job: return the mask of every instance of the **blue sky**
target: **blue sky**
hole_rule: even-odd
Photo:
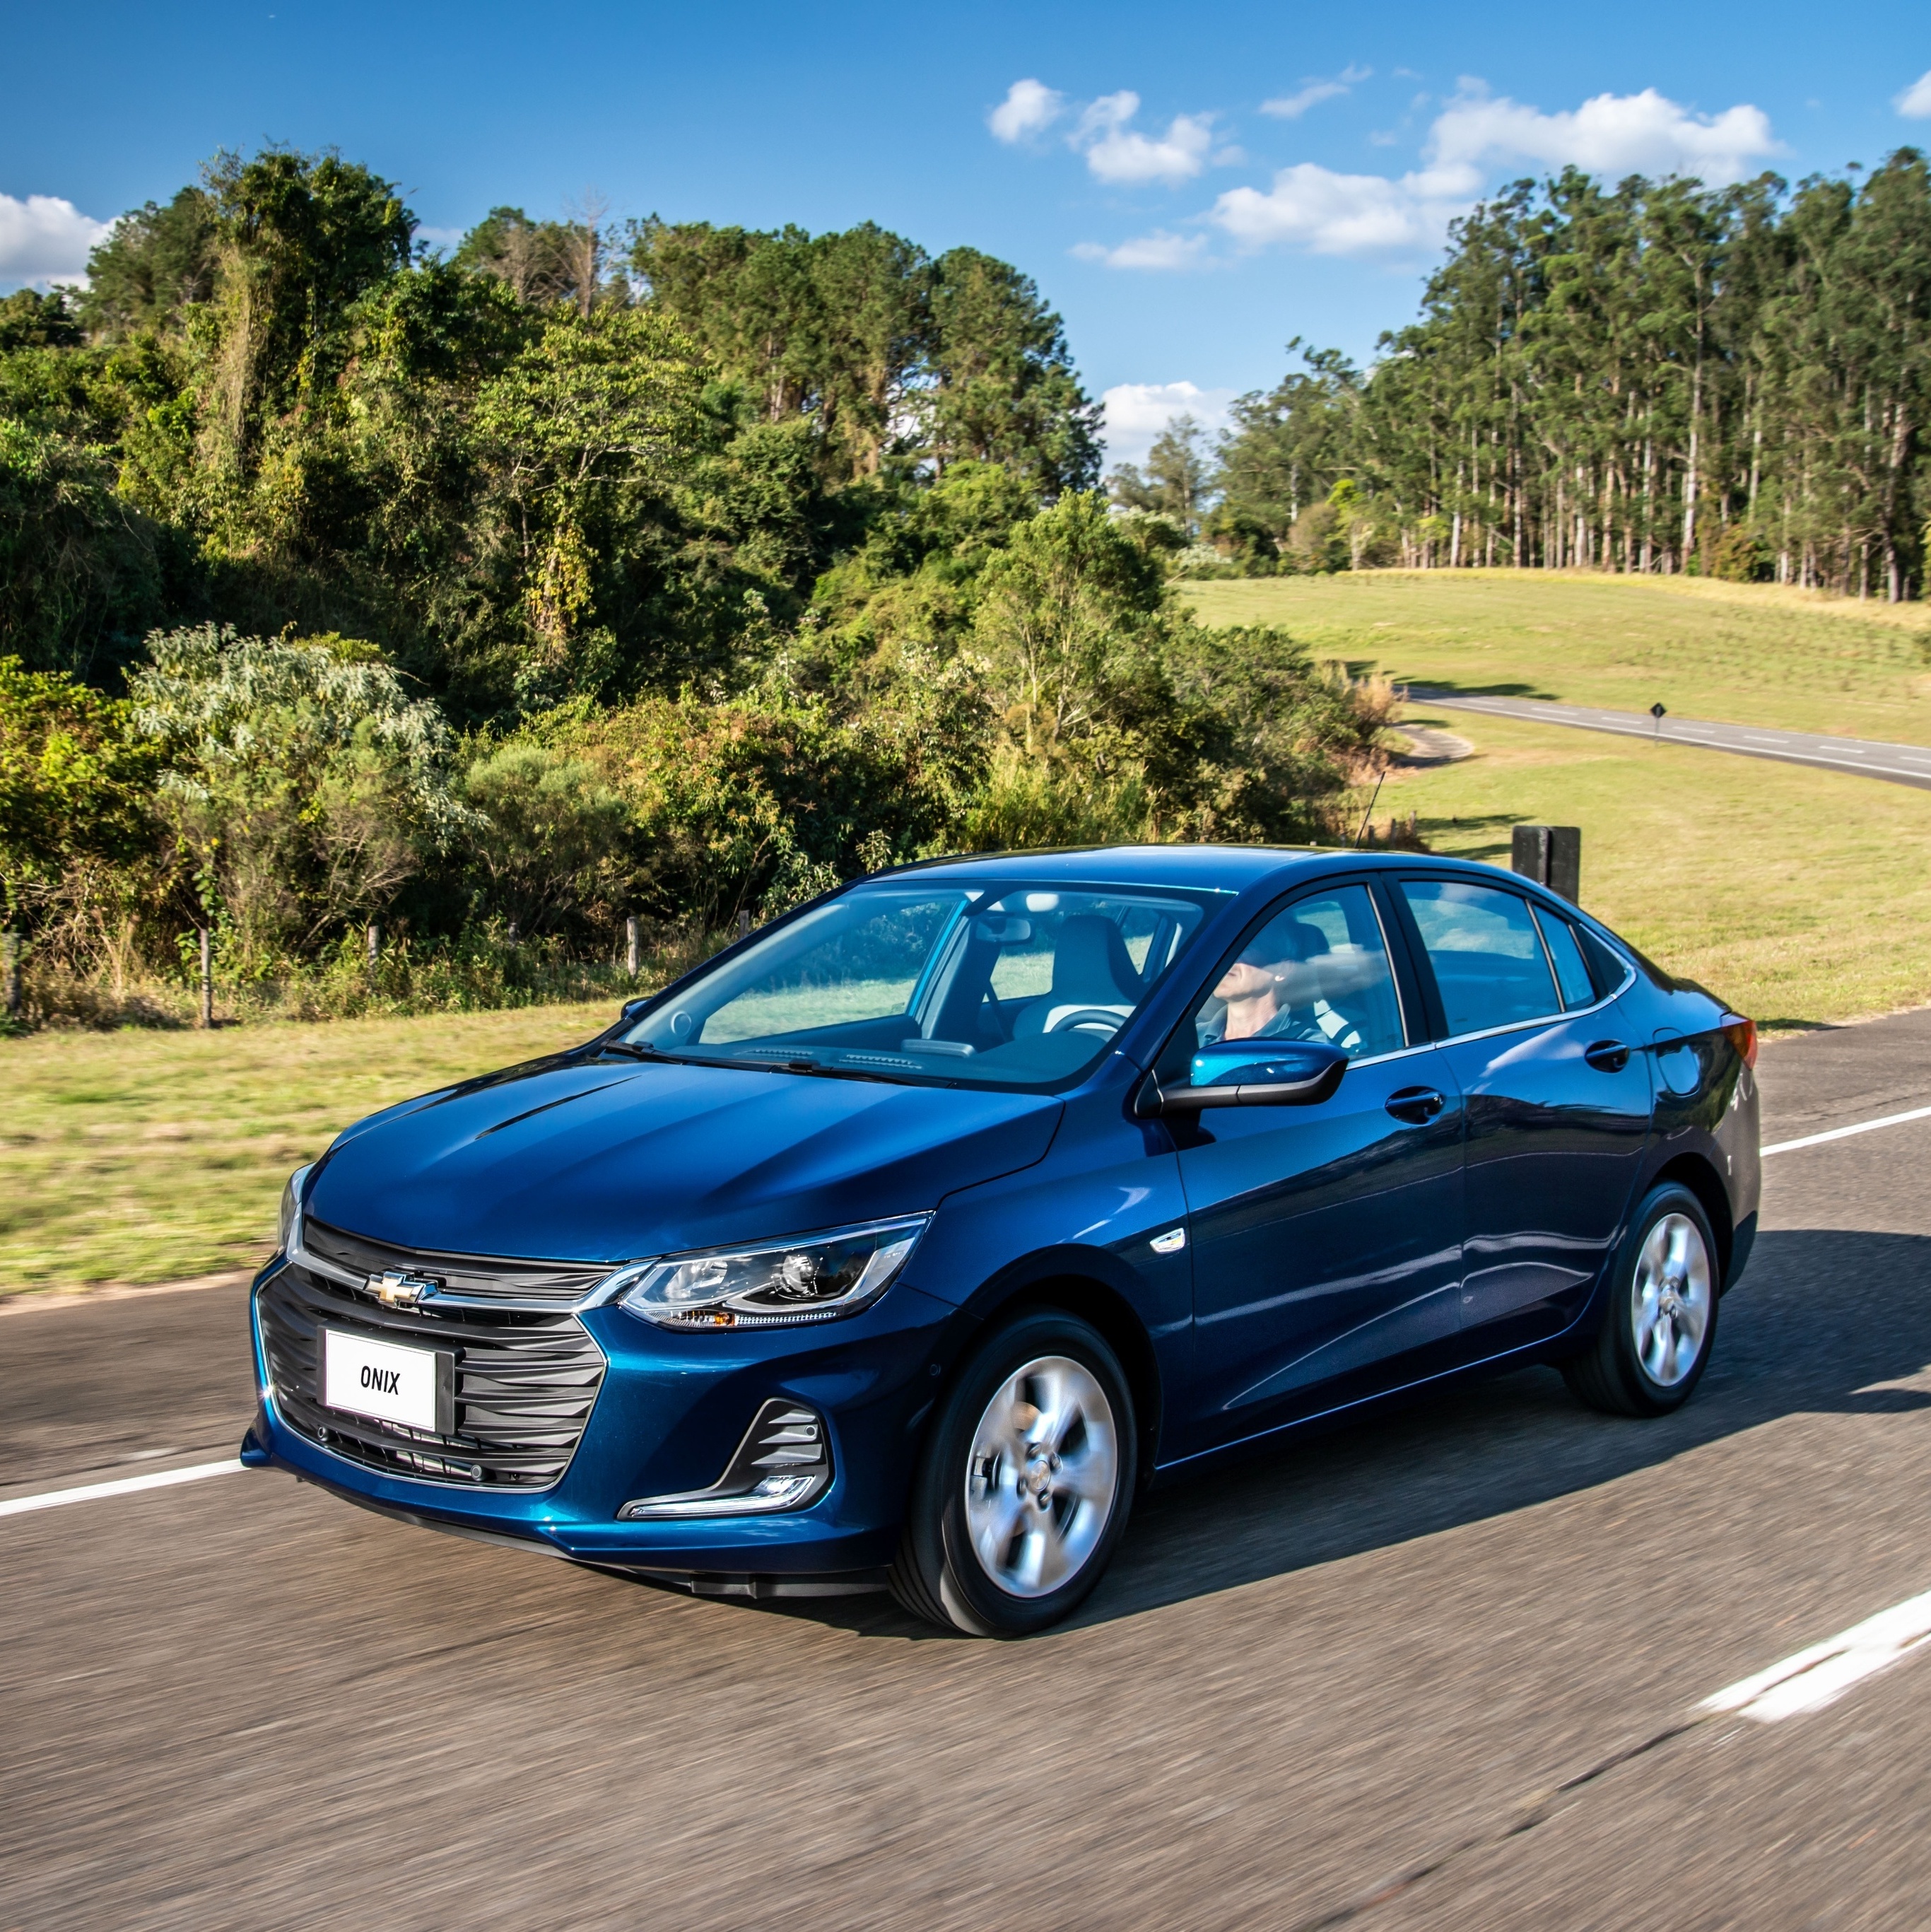
[[[1502,0],[1474,11],[1395,0],[1375,10],[1226,1],[1208,13],[1134,4],[917,8],[874,5],[366,5],[358,0],[19,8],[12,13],[0,136],[0,289],[73,272],[99,223],[179,186],[217,147],[334,146],[398,183],[427,230],[454,235],[499,202],[553,214],[594,190],[613,214],[824,229],[871,218],[934,250],[967,242],[1021,264],[1060,310],[1088,386],[1109,400],[1115,454],[1135,455],[1167,412],[1186,404],[1210,418],[1231,394],[1277,380],[1294,334],[1368,358],[1378,334],[1408,319],[1447,220],[1495,183],[1574,160],[1612,177],[1634,170],[1736,179],[1771,166],[1794,180],[1931,140],[1931,13],[1920,0],[1872,0],[1832,33],[1812,7],[1693,8],[1645,0],[1587,12]]]

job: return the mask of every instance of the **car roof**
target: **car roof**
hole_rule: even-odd
[[[1285,888],[1298,872],[1315,875],[1339,866],[1498,872],[1502,870],[1483,861],[1446,855],[1340,848],[1174,844],[1121,845],[1005,853],[963,854],[921,862],[874,876],[883,878],[955,872],[984,880],[1211,890],[1239,893],[1264,882],[1276,881]]]
[[[1201,889],[1238,892],[1278,873],[1288,873],[1345,855],[1318,848],[1216,844],[1140,844],[955,855],[923,862],[883,876],[895,877],[955,872],[983,880]]]

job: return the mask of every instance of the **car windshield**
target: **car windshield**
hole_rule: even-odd
[[[888,881],[858,888],[811,911],[656,1000],[617,1043],[685,1060],[933,1084],[1042,1088],[1066,1084],[1089,1068],[1180,953],[1217,895],[949,880]]]

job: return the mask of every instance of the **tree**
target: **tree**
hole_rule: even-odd
[[[930,285],[932,386],[926,401],[924,440],[938,474],[961,459],[1000,464],[1030,481],[1041,498],[1092,488],[1099,473],[1099,406],[1089,400],[1078,382],[1060,316],[1045,306],[1033,280],[1007,264],[976,250],[961,247],[942,255],[934,266]]]
[[[176,324],[185,308],[208,302],[214,291],[218,220],[213,200],[203,188],[182,188],[165,206],[151,201],[122,216],[89,254],[87,287],[78,298],[79,314],[88,329],[112,339]]]
[[[474,422],[475,442],[510,510],[520,555],[523,606],[541,670],[556,673],[595,615],[597,586],[588,527],[625,486],[663,483],[697,440],[699,382],[686,341],[664,318],[654,313],[606,308],[583,318],[565,310],[553,316],[535,340],[477,394]]]
[[[205,310],[209,422],[229,461],[246,476],[257,470],[264,433],[291,410],[322,405],[347,358],[349,314],[358,298],[407,265],[415,219],[389,182],[330,153],[313,157],[272,148],[247,161],[224,154],[206,171],[207,190],[215,216],[216,292]]]
[[[1058,316],[1044,305],[1033,282],[1008,265],[973,249],[953,249],[934,262],[913,244],[871,224],[814,236],[795,226],[769,233],[652,219],[634,228],[629,264],[653,303],[675,320],[703,354],[742,383],[752,411],[772,422],[801,415],[814,425],[828,476],[841,482],[874,476],[889,464],[929,464],[936,475],[961,459],[998,463],[1027,478],[1039,497],[1090,486],[1097,470],[1097,410],[1078,386]]]
[[[1132,465],[1120,465],[1109,479],[1114,500],[1126,507],[1152,512],[1170,518],[1189,539],[1197,537],[1213,483],[1213,470],[1204,428],[1189,412],[1174,417],[1150,448],[1144,473]]]
[[[45,908],[79,864],[125,865],[137,856],[149,840],[148,794],[156,773],[155,760],[131,735],[125,702],[106,698],[68,675],[30,671],[15,656],[0,656],[0,911],[8,928]]]
[[[465,235],[451,259],[454,267],[499,278],[511,289],[520,302],[538,308],[567,302],[586,315],[605,292],[600,272],[602,249],[598,220],[589,218],[574,222],[533,221],[520,208],[499,206]]]
[[[1290,373],[1273,392],[1243,395],[1231,407],[1232,428],[1222,441],[1216,483],[1222,497],[1220,524],[1249,525],[1270,536],[1277,550],[1307,506],[1324,500],[1335,482],[1354,463],[1354,416],[1362,380],[1339,351],[1306,349],[1297,337],[1287,344],[1289,354],[1300,351],[1306,370]]]
[[[313,946],[330,929],[379,915],[430,854],[448,850],[478,822],[451,790],[447,771],[454,739],[435,706],[407,696],[395,674],[368,644],[334,637],[292,641],[243,637],[211,625],[151,636],[148,662],[129,678],[133,728],[164,762],[156,799],[175,838],[177,875],[202,922],[218,926],[231,964],[256,976],[277,969],[290,947]]]

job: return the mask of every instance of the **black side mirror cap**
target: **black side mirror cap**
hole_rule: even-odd
[[[1135,1112],[1143,1118],[1195,1113],[1207,1109],[1235,1106],[1314,1105],[1326,1101],[1336,1091],[1349,1062],[1345,1053],[1331,1046],[1309,1042],[1285,1047],[1273,1054],[1229,1070],[1231,1077],[1208,1084],[1163,1089],[1150,1075],[1137,1099]]]

